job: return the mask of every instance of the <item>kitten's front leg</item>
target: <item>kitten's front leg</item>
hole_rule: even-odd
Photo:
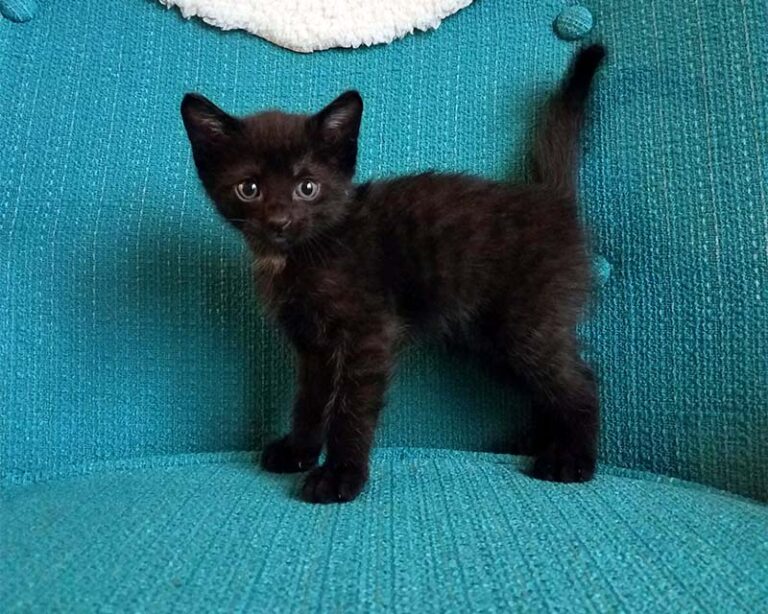
[[[328,356],[320,353],[300,352],[299,363],[298,391],[293,411],[292,427],[289,434],[269,444],[265,449],[262,456],[262,465],[266,470],[279,473],[288,473],[305,471],[315,466],[321,450],[323,441],[323,432],[324,412],[331,394],[334,371]]]
[[[302,499],[314,503],[326,503],[350,501],[360,493],[368,478],[369,468],[369,456],[378,417],[381,409],[393,362],[393,349],[395,338],[392,327],[384,327],[368,334],[349,336],[335,351],[336,368],[335,387],[329,407],[327,441],[327,457],[325,463],[311,472],[307,477],[302,490]]]

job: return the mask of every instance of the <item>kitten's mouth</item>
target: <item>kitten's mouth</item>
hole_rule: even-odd
[[[275,236],[270,236],[269,239],[272,245],[282,250],[286,249],[291,245],[291,240],[287,236],[283,235],[279,235]]]
[[[292,247],[294,240],[290,237],[284,234],[275,234],[267,232],[260,232],[255,229],[250,229],[250,233],[247,229],[243,232],[250,246],[259,253],[265,254],[283,255]]]

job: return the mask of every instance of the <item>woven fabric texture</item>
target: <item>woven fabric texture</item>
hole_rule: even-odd
[[[768,604],[768,511],[766,507],[707,489],[644,476],[637,480],[603,473],[587,486],[542,484],[522,475],[512,457],[449,451],[411,451],[391,449],[377,452],[372,481],[358,501],[342,506],[311,506],[296,500],[295,478],[263,474],[242,456],[222,455],[191,459],[192,465],[163,462],[88,476],[7,489],[0,497],[0,532],[4,553],[0,560],[0,607],[1,611],[272,612],[548,612],[556,611],[627,612],[759,612]],[[13,562],[25,560],[23,575]]]
[[[233,113],[269,107],[316,109],[347,87],[359,88],[366,102],[359,178],[430,168],[473,171],[493,177],[522,176],[532,122],[543,98],[562,75],[576,47],[557,38],[551,26],[566,2],[482,0],[457,13],[437,30],[376,48],[298,56],[242,33],[224,33],[184,19],[153,2],[48,2],[37,18],[23,25],[0,19],[1,94],[0,235],[0,467],[7,480],[27,479],[70,465],[146,455],[258,448],[286,428],[293,384],[291,351],[260,314],[249,279],[247,254],[235,235],[217,219],[198,184],[177,108],[184,92],[197,89]],[[599,76],[585,139],[582,179],[584,215],[611,274],[583,328],[586,354],[598,369],[604,409],[601,454],[603,461],[677,476],[768,499],[768,315],[765,296],[768,71],[766,7],[763,1],[678,3],[595,0],[588,4],[597,25],[591,36],[606,42],[611,59]],[[379,445],[501,451],[525,422],[525,400],[460,361],[428,348],[409,351],[398,373],[379,435]]]

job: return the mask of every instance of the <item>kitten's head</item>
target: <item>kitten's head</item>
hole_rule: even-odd
[[[356,162],[358,136],[363,106],[361,96],[353,90],[341,95],[317,114],[308,116],[269,111],[243,118],[230,116],[204,97],[188,93],[181,103],[181,113],[190,142],[199,176],[208,194],[224,217],[242,231],[252,246],[266,253],[284,252],[312,238],[321,236],[344,218],[350,202],[351,184]]]

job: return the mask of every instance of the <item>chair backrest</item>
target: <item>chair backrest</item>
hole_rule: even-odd
[[[0,464],[7,479],[34,479],[66,466],[130,456],[259,447],[286,427],[293,387],[292,357],[276,330],[262,319],[250,281],[248,256],[238,238],[214,214],[198,184],[177,108],[184,91],[200,91],[232,113],[275,107],[300,111],[317,109],[347,87],[359,88],[365,101],[359,172],[361,178],[433,168],[471,171],[498,178],[523,176],[531,125],[541,101],[561,77],[576,46],[557,39],[550,29],[560,3],[480,1],[449,19],[436,31],[383,47],[300,56],[241,33],[220,33],[148,3],[114,3],[100,29],[94,17],[53,3],[26,25],[0,24],[2,114],[0,184]],[[757,0],[731,4],[708,0],[697,5],[593,0],[597,36],[609,47],[610,59],[599,78],[584,142],[581,201],[596,247],[613,269],[583,328],[586,353],[598,370],[604,407],[602,453],[605,461],[699,480],[757,497],[768,497],[768,314],[766,308],[766,171],[768,164],[765,4]],[[408,352],[395,380],[378,444],[503,450],[523,421],[525,400],[459,361],[428,348]]]

